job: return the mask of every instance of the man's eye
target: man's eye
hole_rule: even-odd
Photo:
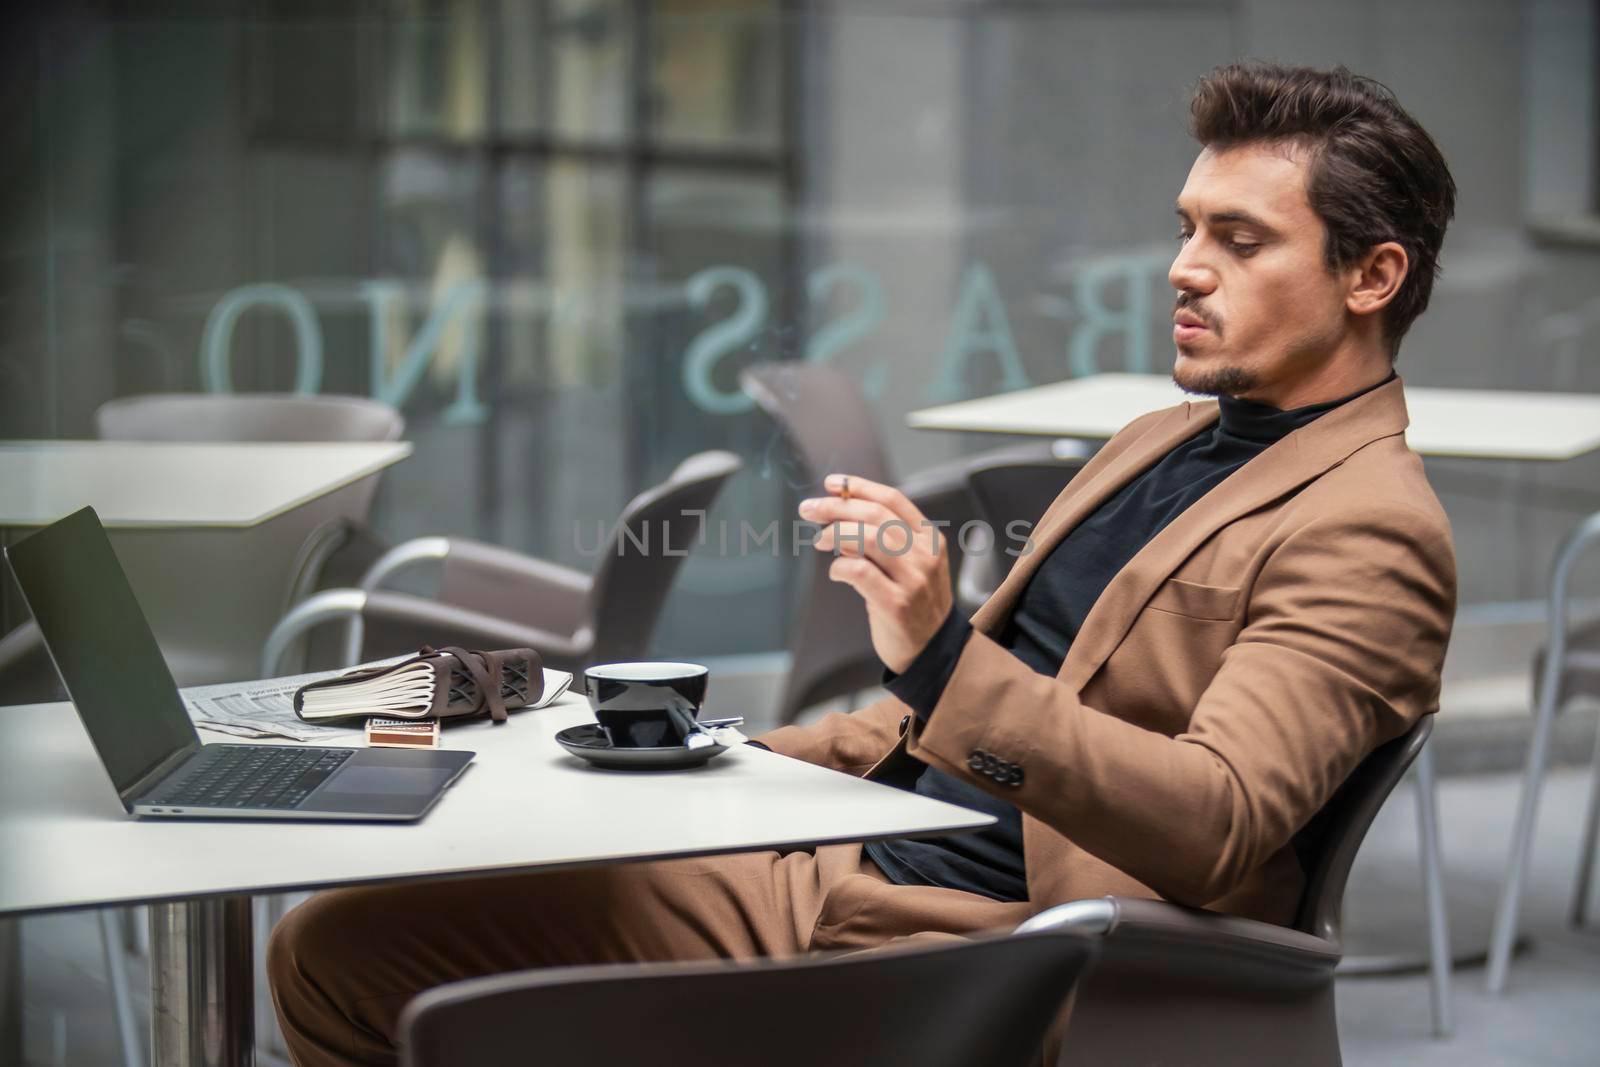
[[[1176,240],[1180,243],[1186,242],[1192,235],[1191,233],[1180,230],[1176,235]]]
[[[1241,256],[1247,256],[1251,255],[1260,247],[1257,243],[1230,241],[1229,244],[1230,249]]]

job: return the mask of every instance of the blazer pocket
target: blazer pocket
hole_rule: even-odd
[[[1213,586],[1176,579],[1168,579],[1158,589],[1147,605],[1151,608],[1195,619],[1229,621],[1236,618],[1243,593],[1240,587]]]

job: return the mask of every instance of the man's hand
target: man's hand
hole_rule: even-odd
[[[829,496],[802,501],[798,512],[803,519],[825,527],[814,543],[817,550],[837,552],[829,568],[829,578],[851,585],[865,600],[873,646],[882,661],[892,672],[903,673],[943,623],[953,601],[944,535],[896,488],[848,475],[848,498],[843,497],[847,476],[835,474],[824,480]]]

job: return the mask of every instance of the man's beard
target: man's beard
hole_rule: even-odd
[[[1256,388],[1259,379],[1252,371],[1236,366],[1206,367],[1202,366],[1186,373],[1181,378],[1175,366],[1172,379],[1183,391],[1204,396],[1236,396]],[[1223,323],[1190,292],[1180,292],[1175,299],[1174,312],[1187,310],[1190,314],[1197,317],[1220,339]]]
[[[1258,384],[1257,376],[1248,369],[1235,366],[1224,366],[1211,368],[1198,368],[1187,372],[1181,377],[1175,367],[1172,380],[1185,392],[1206,396],[1228,396],[1235,397],[1255,389]]]

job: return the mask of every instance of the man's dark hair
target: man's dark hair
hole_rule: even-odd
[[[1257,143],[1290,142],[1310,151],[1308,201],[1327,229],[1324,256],[1329,271],[1351,266],[1376,244],[1393,240],[1404,248],[1409,259],[1406,278],[1384,312],[1385,335],[1393,358],[1407,329],[1429,302],[1445,231],[1454,211],[1456,189],[1445,160],[1431,136],[1402,108],[1389,88],[1340,66],[1327,71],[1254,62],[1219,67],[1198,81],[1190,101],[1191,133],[1202,146],[1220,150]]]

